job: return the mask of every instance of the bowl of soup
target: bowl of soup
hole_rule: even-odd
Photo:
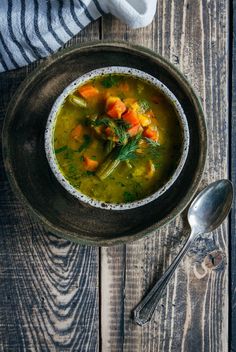
[[[133,68],[117,66],[112,66],[91,71],[83,75],[67,86],[54,103],[48,118],[45,135],[45,147],[47,159],[53,173],[62,186],[72,195],[85,204],[99,208],[114,210],[122,210],[136,208],[155,200],[170,188],[177,179],[183,168],[188,154],[189,144],[189,131],[186,117],[180,104],[172,92],[158,79],[142,71]]]

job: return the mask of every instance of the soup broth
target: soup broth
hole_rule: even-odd
[[[70,184],[84,194],[99,201],[117,204],[126,203],[145,198],[162,187],[172,175],[178,164],[182,147],[182,133],[177,113],[172,105],[162,92],[152,85],[144,80],[123,74],[112,74],[97,77],[76,88],[65,100],[58,112],[54,132],[54,145],[56,158],[61,171]]]

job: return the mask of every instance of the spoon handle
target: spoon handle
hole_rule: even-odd
[[[134,317],[135,322],[141,326],[147,323],[151,318],[156,308],[159,301],[162,297],[163,293],[176,268],[184,255],[188,250],[194,239],[192,231],[189,237],[184,246],[172,263],[157,283],[153,287],[150,291],[141,301],[138,305],[133,311]]]

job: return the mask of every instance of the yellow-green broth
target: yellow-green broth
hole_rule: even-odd
[[[114,74],[107,76],[101,76],[86,82],[99,90],[99,94],[96,98],[87,100],[87,107],[80,107],[72,104],[68,95],[57,114],[54,135],[54,145],[56,158],[61,172],[71,185],[84,194],[99,201],[118,204],[130,202],[144,198],[161,188],[172,175],[178,163],[182,146],[182,133],[177,114],[174,108],[160,90],[143,80],[126,75]],[[153,113],[159,136],[158,141],[159,145],[154,156],[151,148],[146,148],[143,153],[135,153],[135,158],[125,161],[121,161],[115,170],[104,180],[100,180],[94,171],[88,171],[84,169],[84,156],[98,162],[98,168],[106,158],[105,141],[97,136],[88,124],[88,120],[96,116],[104,115],[105,107],[105,99],[107,95],[117,96],[123,101],[128,98],[133,98],[139,102],[146,101]],[[77,140],[71,138],[71,131],[79,124],[83,125],[83,135]],[[152,177],[147,176],[150,159],[155,168]],[[72,93],[79,96],[78,91]]]

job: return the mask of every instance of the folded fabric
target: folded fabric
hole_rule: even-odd
[[[156,7],[156,0],[51,0],[1,0],[0,5],[0,72],[15,69],[29,64],[40,58],[46,57],[57,50],[92,21],[107,13],[112,14],[133,28],[143,27],[151,23],[155,13]]]

